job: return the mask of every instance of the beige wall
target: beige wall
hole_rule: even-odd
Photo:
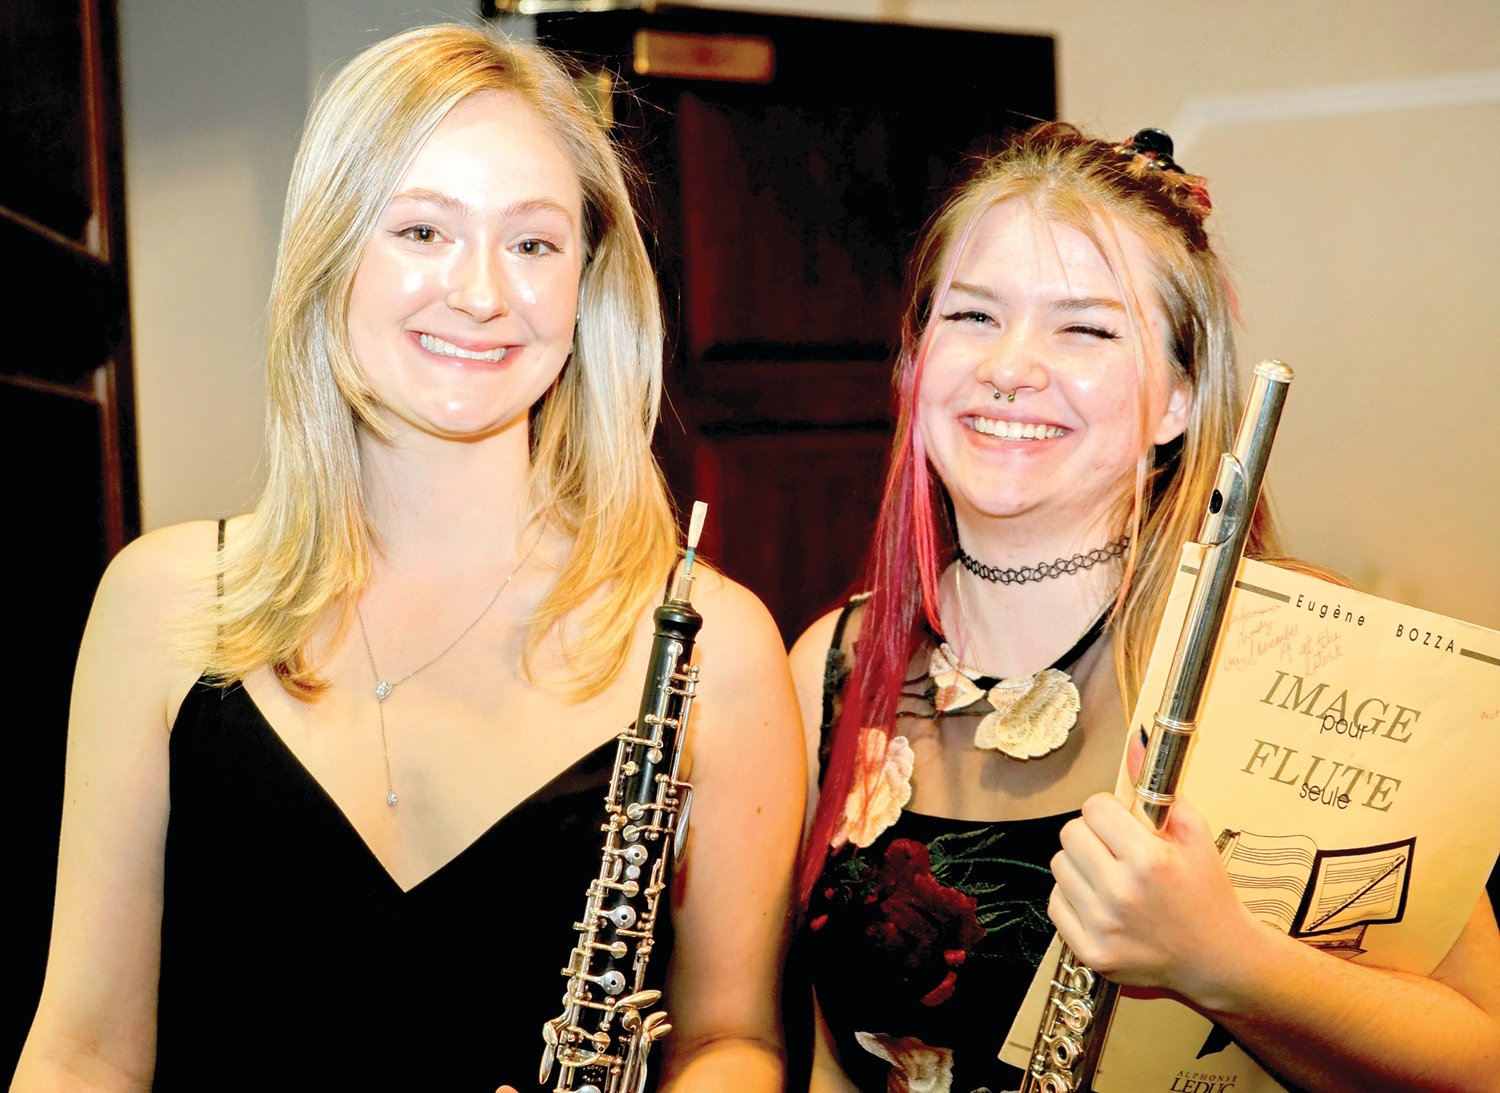
[[[1500,308],[1494,301],[1500,264],[1500,6],[1486,0],[1419,4],[1402,0],[1269,0],[1233,5],[1183,0],[718,0],[705,6],[1023,31],[1056,36],[1061,115],[1104,133],[1125,135],[1146,124],[1162,125],[1178,138],[1179,159],[1210,178],[1221,245],[1237,274],[1245,316],[1243,357],[1279,356],[1299,370],[1270,476],[1293,550],[1381,593],[1500,628]],[[148,526],[243,508],[254,498],[260,424],[259,341],[282,190],[309,90],[326,68],[375,38],[442,13],[367,0],[263,0],[250,4],[135,0],[122,6],[130,252],[141,424],[142,486]]]
[[[144,526],[149,529],[180,521],[239,512],[251,507],[258,493],[265,390],[261,361],[264,319],[285,190],[301,126],[318,83],[361,48],[409,26],[463,15],[478,4],[449,0],[420,7],[397,0],[209,0],[128,0],[120,9],[126,167],[126,206]]]

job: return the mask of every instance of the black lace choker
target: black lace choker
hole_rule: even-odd
[[[1090,569],[1104,562],[1121,557],[1131,541],[1127,535],[1118,539],[1070,558],[1058,558],[1052,562],[1014,568],[998,568],[980,562],[967,553],[960,543],[957,547],[957,557],[965,569],[983,580],[1004,585],[1030,583],[1072,574]]]

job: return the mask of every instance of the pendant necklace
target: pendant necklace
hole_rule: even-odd
[[[388,806],[396,806],[399,799],[393,783],[384,710],[384,703],[398,687],[435,664],[455,648],[489,613],[513,579],[530,558],[529,550],[506,577],[490,600],[476,617],[440,653],[393,682],[384,680],[377,666],[359,605],[355,605],[356,616],[367,657],[375,681],[374,694],[377,706],[386,780],[386,802]]]
[[[981,749],[998,751],[1014,759],[1040,758],[1059,749],[1067,740],[1076,724],[1081,705],[1078,689],[1068,671],[1103,632],[1109,613],[1106,607],[1053,665],[1034,674],[1012,678],[991,677],[966,665],[947,642],[941,642],[930,657],[931,699],[937,716],[956,714],[983,714],[975,730],[974,745]],[[955,593],[962,628],[972,636],[962,595],[962,566],[955,569]]]

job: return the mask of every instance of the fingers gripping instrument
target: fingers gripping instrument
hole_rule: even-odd
[[[584,913],[574,925],[579,934],[562,973],[567,979],[562,1012],[543,1026],[544,1047],[538,1078],[544,1086],[558,1070],[554,1093],[638,1093],[645,1085],[650,1046],[672,1029],[665,1010],[648,1011],[661,1000],[661,992],[644,986],[654,942],[654,931],[670,875],[685,847],[693,787],[677,777],[699,668],[690,662],[702,618],[689,602],[697,544],[706,511],[704,502],[694,503],[684,564],[671,597],[654,612],[655,631],[647,677],[636,722],[618,736],[617,752],[605,800],[604,845],[598,874],[588,885]]]
[[[1191,750],[1208,673],[1260,491],[1271,448],[1293,372],[1279,361],[1265,361],[1255,367],[1254,382],[1232,451],[1223,454],[1198,539],[1205,549],[1140,773],[1135,782],[1132,812],[1158,832],[1165,827]],[[1021,1093],[1073,1093],[1091,1089],[1118,995],[1118,986],[1083,964],[1067,945],[1063,945]]]

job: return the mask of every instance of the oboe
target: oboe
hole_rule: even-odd
[[[1255,367],[1255,379],[1232,451],[1223,454],[1198,539],[1205,549],[1141,771],[1134,785],[1133,813],[1157,832],[1165,828],[1192,745],[1207,678],[1284,402],[1293,372],[1279,361],[1264,361]],[[1119,988],[1079,961],[1067,945],[1063,945],[1021,1093],[1071,1093],[1090,1089],[1104,1047]]]
[[[702,618],[689,602],[696,549],[707,507],[702,501],[693,505],[684,564],[671,597],[654,612],[655,631],[641,704],[635,722],[618,736],[617,752],[605,799],[604,846],[599,872],[588,886],[584,914],[574,925],[579,934],[562,974],[568,978],[560,1015],[544,1025],[539,1082],[548,1083],[555,1065],[561,1067],[554,1093],[638,1093],[645,1085],[650,1046],[672,1029],[664,1009],[645,1012],[660,1001],[662,992],[644,987],[657,918],[671,871],[684,851],[693,787],[677,776],[699,669],[690,662]]]

